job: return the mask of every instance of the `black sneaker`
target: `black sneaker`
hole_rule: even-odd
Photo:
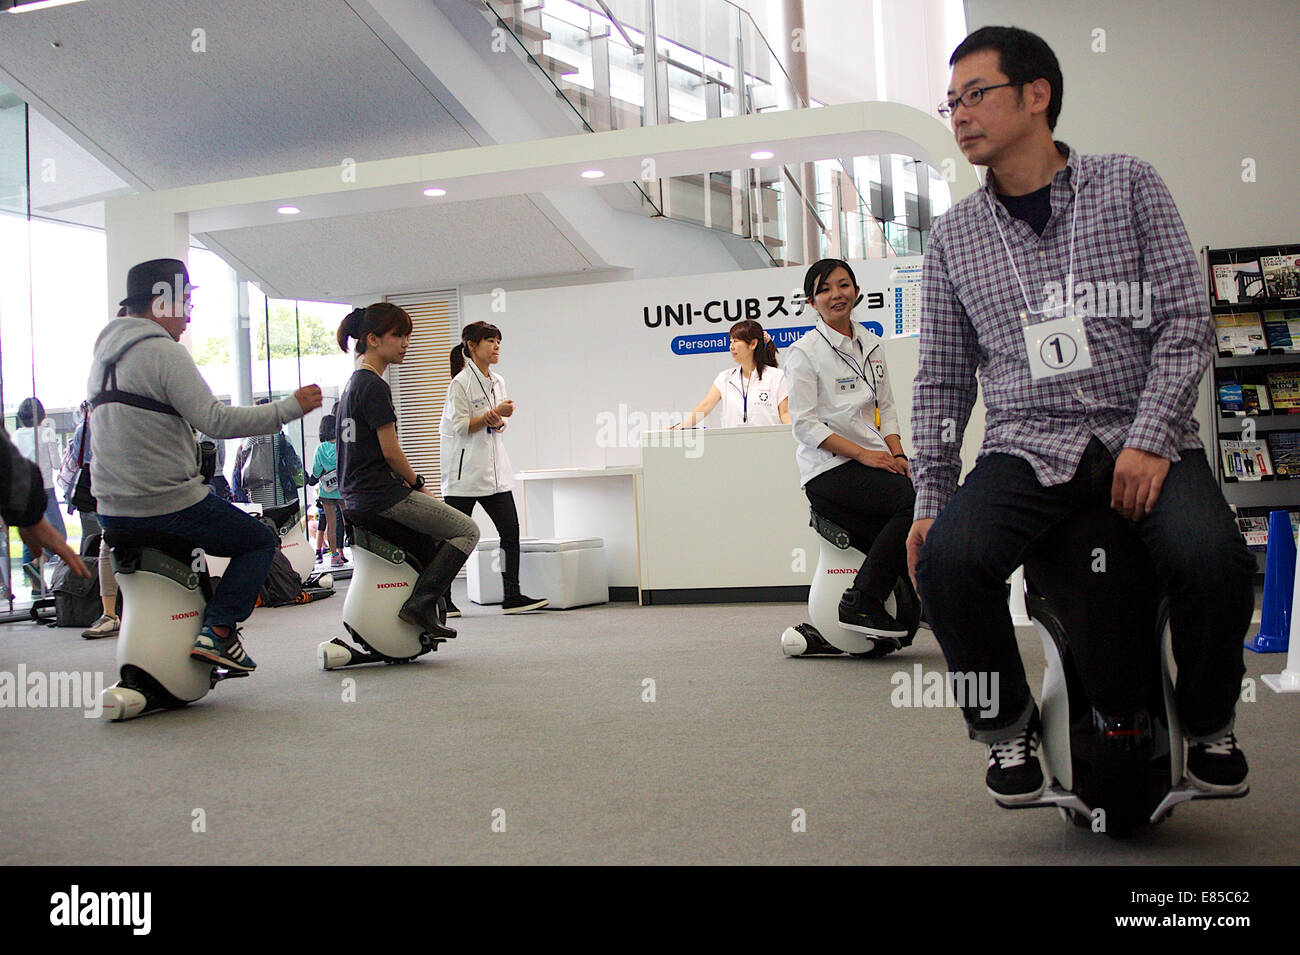
[[[996,801],[1003,805],[1031,802],[1037,799],[1045,790],[1045,780],[1037,753],[1041,740],[1041,723],[1036,709],[1028,724],[1015,737],[987,745],[988,766],[986,776],[986,788]]]
[[[504,614],[513,614],[526,612],[543,608],[549,604],[548,599],[539,599],[519,594],[505,597],[502,606]]]
[[[1187,766],[1187,776],[1196,787],[1208,792],[1226,794],[1243,793],[1248,787],[1246,780],[1248,769],[1246,758],[1237,743],[1234,732],[1230,731],[1217,739],[1207,742],[1190,742],[1188,747]]]
[[[900,640],[907,636],[907,630],[892,616],[886,611],[882,601],[871,597],[860,591],[851,588],[845,592],[839,604],[839,623],[847,629],[878,637],[892,637]]]
[[[445,608],[445,618],[450,618],[463,616],[461,612],[454,604],[448,593],[443,599]]]

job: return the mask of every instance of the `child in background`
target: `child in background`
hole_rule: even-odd
[[[342,521],[342,500],[338,482],[336,435],[336,419],[333,413],[322,417],[318,434],[319,442],[311,470],[310,484],[319,484],[317,506],[321,516],[317,526],[316,555],[318,563],[323,559],[324,541],[328,537],[332,567],[339,567],[346,563],[339,540]]]

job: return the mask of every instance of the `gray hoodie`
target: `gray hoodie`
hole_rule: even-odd
[[[120,403],[101,404],[91,415],[91,480],[100,513],[113,517],[150,517],[178,512],[200,502],[208,492],[200,476],[192,427],[216,439],[276,433],[283,424],[303,416],[300,404],[292,395],[272,404],[250,407],[228,407],[216,400],[186,348],[175,342],[159,324],[147,318],[127,317],[110,321],[97,337],[88,383],[89,397],[102,391],[105,365],[123,356],[117,366],[117,386],[121,390],[157,400],[175,408],[185,419]]]

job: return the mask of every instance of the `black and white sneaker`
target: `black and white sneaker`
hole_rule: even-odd
[[[1028,724],[1014,737],[987,745],[988,768],[986,774],[986,784],[989,794],[1000,804],[1013,805],[1035,801],[1045,791],[1045,781],[1038,756],[1038,749],[1041,743],[1041,725],[1036,709]]]
[[[544,608],[549,605],[549,600],[534,598],[525,595],[520,594],[504,597],[502,606],[504,614],[514,614],[527,612]]]
[[[443,599],[445,608],[445,618],[451,618],[463,616],[461,612],[454,604],[448,593]]]
[[[1246,791],[1248,767],[1246,759],[1236,740],[1235,733],[1231,731],[1212,741],[1188,743],[1187,774],[1190,782],[1198,788],[1208,792],[1223,794],[1236,794]]]
[[[840,601],[838,614],[840,624],[847,629],[877,637],[890,637],[900,640],[907,636],[907,630],[892,616],[886,611],[881,600],[872,598],[860,591],[851,588],[846,590]]]

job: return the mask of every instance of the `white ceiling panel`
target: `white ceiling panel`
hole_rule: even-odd
[[[463,284],[576,273],[594,268],[525,195],[443,205],[436,208],[415,208],[224,231],[205,235],[240,261],[255,264],[260,277],[281,296],[335,300],[381,288],[389,292],[442,288]]]
[[[0,19],[0,67],[37,96],[56,124],[74,130],[146,187],[156,189],[331,165],[350,158],[358,162],[474,146],[472,138],[343,0],[100,0]],[[194,51],[200,37],[204,52]]]

